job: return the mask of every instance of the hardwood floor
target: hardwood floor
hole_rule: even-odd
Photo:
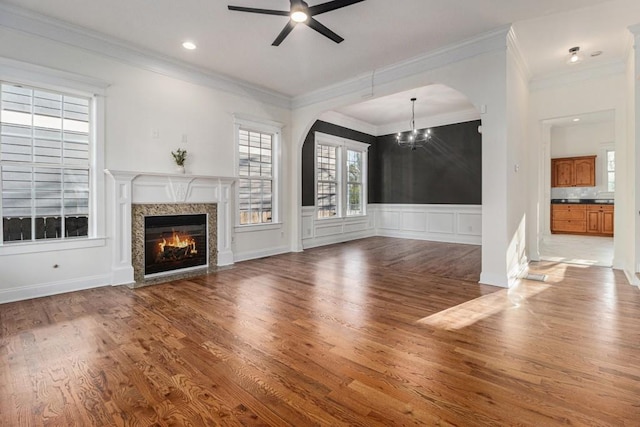
[[[532,271],[549,275],[545,283],[524,280],[510,290],[476,284],[480,270],[480,247],[380,238],[374,238],[246,262],[207,276],[137,289],[110,287],[0,305],[0,426],[39,426],[260,425],[283,426],[333,425],[581,426],[639,426],[640,422],[640,290],[627,284],[622,274],[605,268],[553,263],[532,264]]]

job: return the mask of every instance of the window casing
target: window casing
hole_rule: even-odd
[[[237,158],[237,174],[239,178],[236,192],[238,213],[236,222],[238,226],[264,225],[278,223],[279,199],[279,187],[280,127],[253,121],[236,118]]]
[[[369,144],[349,140],[316,132],[315,137],[315,143],[316,217],[320,220],[324,219],[366,215],[367,173],[367,152]]]
[[[2,224],[2,243],[59,240],[90,236],[92,195],[92,151],[95,144],[95,104],[93,96],[77,94],[2,81],[0,85],[0,177]]]

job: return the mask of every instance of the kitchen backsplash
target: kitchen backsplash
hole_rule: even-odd
[[[551,189],[551,199],[614,199],[614,192],[606,192],[598,191],[597,187],[555,187]]]

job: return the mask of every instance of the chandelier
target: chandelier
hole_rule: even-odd
[[[405,133],[399,132],[396,136],[397,144],[401,147],[407,147],[414,151],[418,148],[423,148],[432,138],[431,129],[427,129],[420,133],[415,126],[415,101],[418,99],[414,97],[415,98],[411,98],[412,106],[412,116],[410,124],[411,130]]]

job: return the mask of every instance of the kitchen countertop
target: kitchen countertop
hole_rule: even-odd
[[[610,205],[614,204],[614,199],[551,199],[551,204],[605,204]]]

